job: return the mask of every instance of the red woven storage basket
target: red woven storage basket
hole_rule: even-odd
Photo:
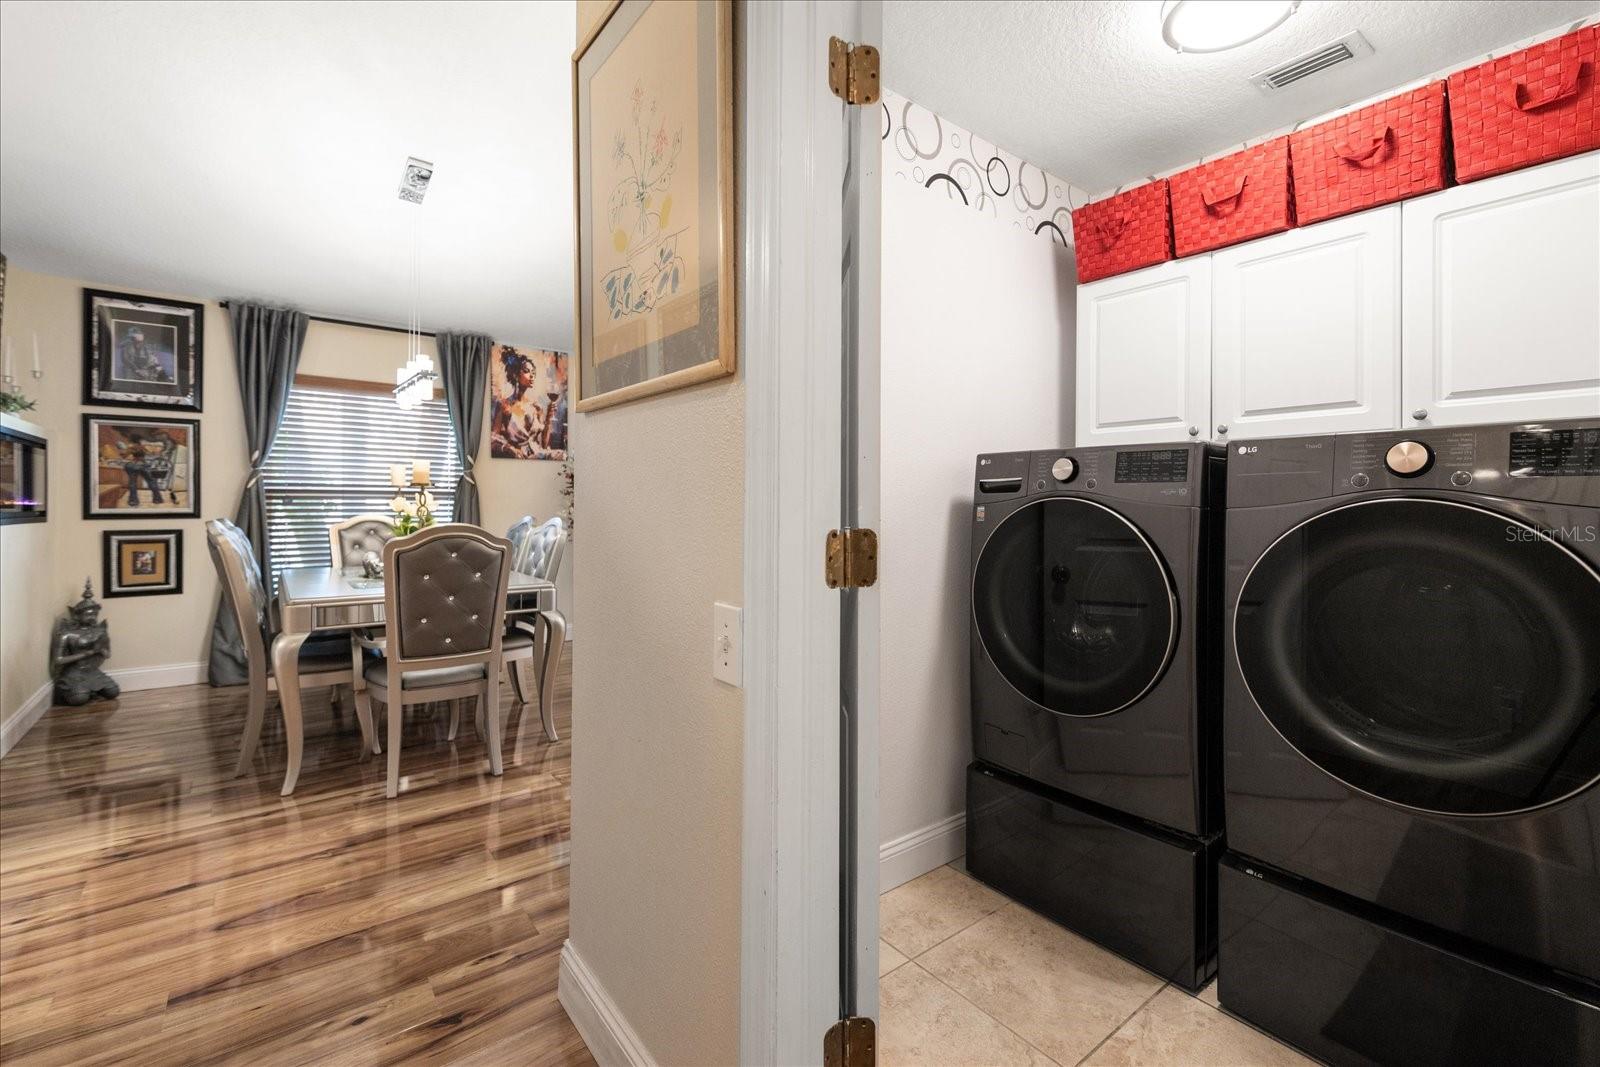
[[[1600,60],[1600,26],[1596,24],[1448,76],[1456,180],[1465,182],[1600,147],[1600,93],[1597,89],[1597,64]]]
[[[1303,225],[1438,190],[1445,185],[1447,147],[1445,133],[1445,84],[1437,82],[1290,134],[1290,151],[1296,223]]]
[[[1079,283],[1085,283],[1163,262],[1172,258],[1171,226],[1168,210],[1168,183],[1164,179],[1137,187],[1071,211]]]
[[[1289,171],[1289,140],[1285,136],[1173,175],[1170,179],[1171,212],[1177,257],[1187,256],[1288,229],[1294,224]]]

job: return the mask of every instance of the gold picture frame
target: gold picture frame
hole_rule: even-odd
[[[587,412],[731,375],[737,370],[737,311],[733,0],[614,0],[573,52],[574,344],[571,369],[578,412]]]

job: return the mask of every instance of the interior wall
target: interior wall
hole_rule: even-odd
[[[572,855],[569,946],[657,1063],[733,1064],[739,1051],[743,692],[711,678],[711,622],[714,602],[742,603],[744,391],[742,375],[573,417],[578,492],[576,522],[584,545],[573,576],[585,619],[573,646]],[[585,35],[598,4],[579,4],[578,35]],[[563,1001],[575,995],[563,974]]]
[[[52,622],[79,593],[86,576],[101,593],[101,535],[106,529],[175,528],[184,530],[183,594],[103,600],[114,651],[106,666],[127,689],[203,682],[211,622],[220,591],[205,543],[205,519],[233,515],[248,468],[236,371],[227,314],[216,302],[178,294],[148,294],[200,302],[205,305],[201,429],[201,518],[83,519],[81,415],[87,411],[192,417],[185,413],[82,405],[82,290],[86,287],[127,291],[129,286],[57,277],[21,269],[13,262],[8,266],[4,324],[22,390],[37,406],[21,416],[44,428],[50,437],[49,518],[44,524],[0,527],[0,666],[0,716],[10,721],[48,681],[48,642]],[[311,322],[299,370],[304,374],[393,383],[394,368],[404,359],[404,338],[391,332]],[[524,512],[543,518],[559,512],[558,463],[488,459],[487,416],[478,467],[485,526],[500,533]],[[28,375],[34,337],[38,337],[43,377],[36,381]],[[569,548],[561,606],[571,616],[570,570],[574,556]]]
[[[965,804],[964,770],[971,757],[968,675],[971,491],[975,458],[978,453],[1056,447],[1073,441],[1075,261],[1062,239],[1072,232],[1043,226],[1050,216],[1008,196],[999,165],[992,169],[997,185],[989,186],[981,168],[945,165],[951,181],[929,180],[934,145],[895,134],[884,142],[882,325],[882,491],[880,745],[881,888],[887,889],[962,854]],[[966,160],[970,134],[939,123],[945,159]],[[1046,187],[1061,187],[1062,201],[1079,192],[1062,180],[1034,170],[1033,199]],[[1010,156],[1013,179],[1024,168]]]

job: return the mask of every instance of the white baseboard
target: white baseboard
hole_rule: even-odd
[[[208,679],[208,662],[158,665],[110,670],[106,672],[127,692],[207,683]]]
[[[880,894],[952,861],[965,853],[966,814],[961,812],[885,843],[880,847]]]
[[[20,708],[0,725],[0,758],[4,757],[21,738],[40,720],[51,705],[52,683],[47,682],[22,704]]]
[[[593,973],[579,955],[569,938],[563,945],[560,956],[558,979],[558,999],[579,1032],[599,1067],[654,1067],[654,1062],[644,1045]]]

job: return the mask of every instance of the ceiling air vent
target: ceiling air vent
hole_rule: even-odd
[[[1252,75],[1250,80],[1259,89],[1265,92],[1280,90],[1293,83],[1334,66],[1372,53],[1373,49],[1358,31],[1352,32],[1328,44],[1296,57],[1284,63]]]

